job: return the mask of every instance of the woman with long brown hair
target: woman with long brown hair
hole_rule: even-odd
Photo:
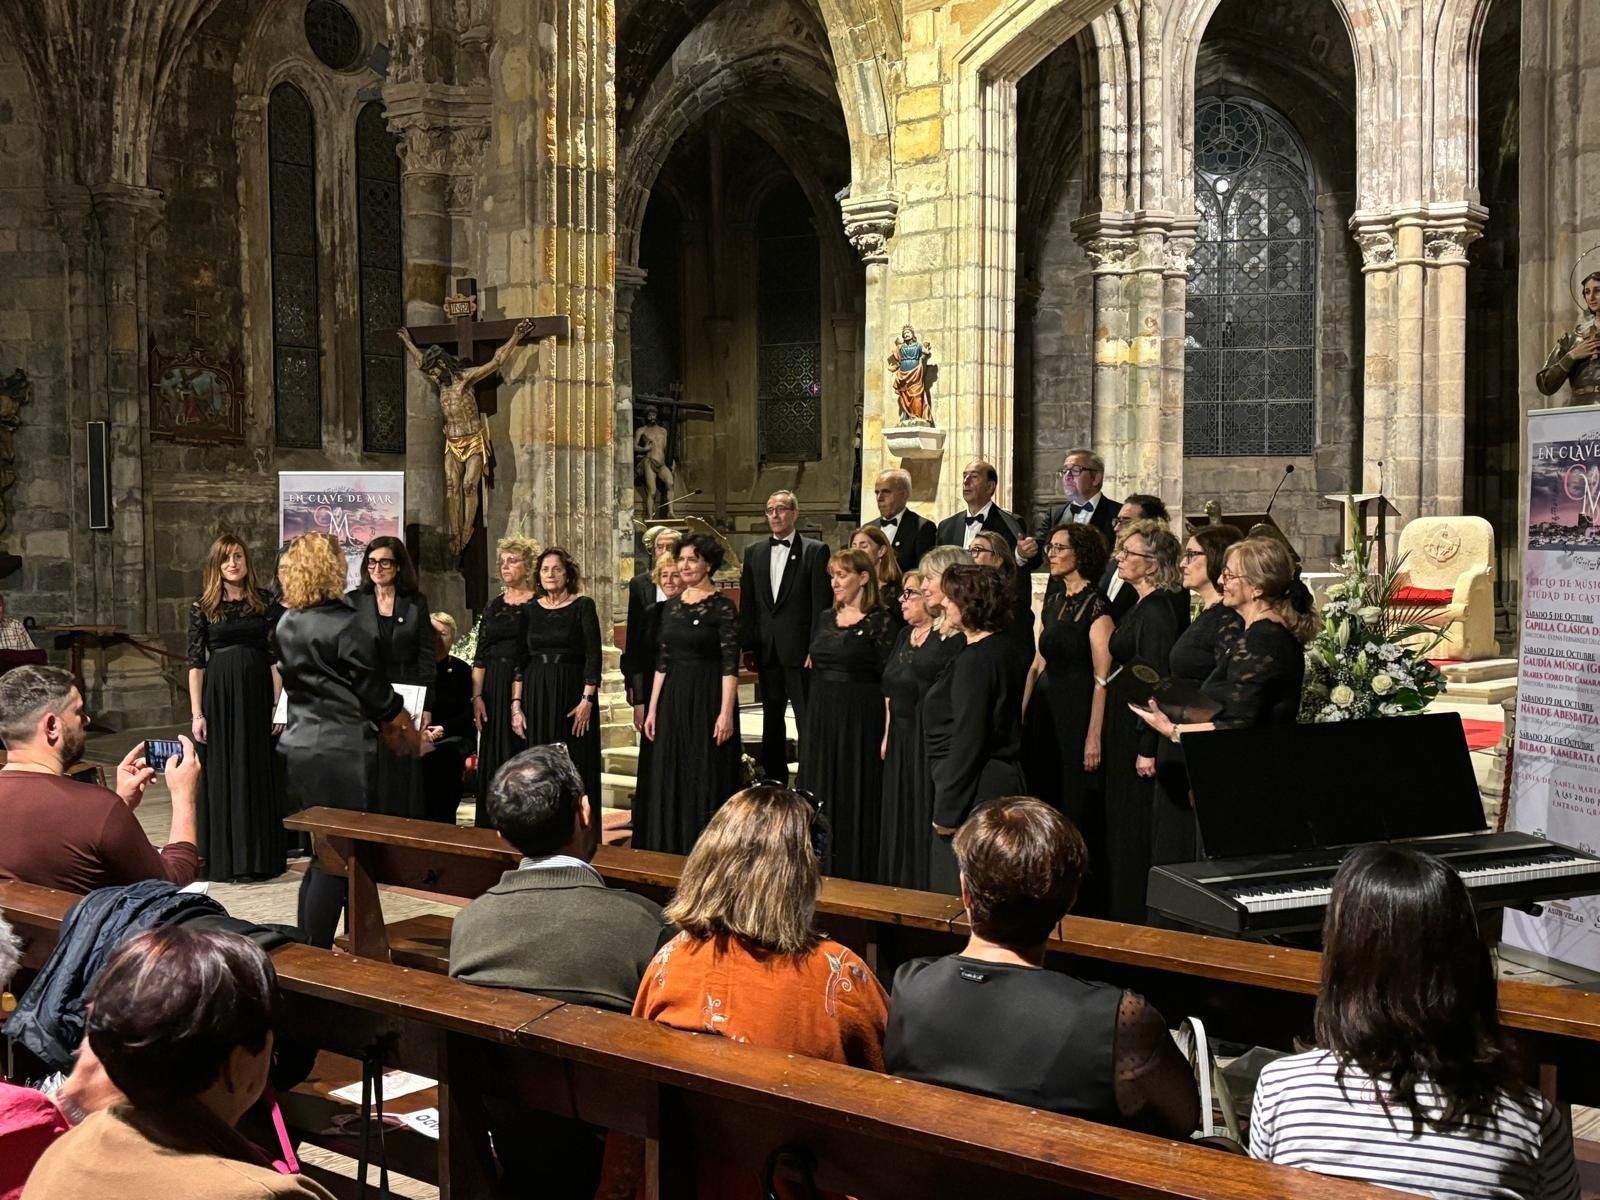
[[[188,636],[189,693],[192,716],[191,733],[203,763],[202,794],[197,810],[199,843],[205,878],[222,881],[274,878],[285,870],[287,849],[282,798],[274,762],[272,714],[281,685],[270,647],[270,637],[283,609],[258,585],[247,548],[239,538],[225,532],[214,541],[205,562],[201,597],[191,605]]]
[[[853,530],[847,543],[848,548],[866,553],[873,564],[880,599],[896,625],[904,622],[897,603],[890,603],[888,597],[898,597],[902,589],[903,574],[891,542],[883,529],[872,524]]]

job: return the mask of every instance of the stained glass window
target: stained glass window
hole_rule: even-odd
[[[360,29],[350,10],[336,0],[309,0],[304,15],[304,27],[308,44],[319,60],[334,70],[344,71],[355,67],[360,59],[362,40]]]
[[[388,130],[382,104],[373,101],[360,110],[356,130],[356,160],[361,321],[363,447],[370,453],[404,453],[406,446],[406,379],[402,345],[394,333],[404,322],[402,275],[400,170],[394,135]]]
[[[758,423],[762,463],[820,461],[822,436],[820,243],[814,228],[811,208],[797,184],[777,188],[761,205],[757,228]]]
[[[320,368],[322,334],[319,307],[314,121],[307,98],[294,86],[285,82],[271,92],[268,111],[270,242],[273,318],[275,439],[280,447],[321,448],[322,403]]]
[[[1297,136],[1279,115],[1250,99],[1213,97],[1201,101],[1196,112],[1195,186],[1200,222],[1188,288],[1185,366],[1184,452],[1196,456],[1309,454],[1315,447],[1315,210],[1308,157]]]

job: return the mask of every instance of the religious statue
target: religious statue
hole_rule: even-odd
[[[523,318],[487,363],[471,366],[441,346],[432,344],[424,353],[418,349],[406,327],[397,331],[408,357],[437,388],[445,422],[444,470],[451,553],[458,556],[465,548],[472,535],[479,508],[481,486],[493,456],[489,427],[477,401],[475,386],[497,372],[520,341],[535,329],[535,321]]]
[[[646,516],[657,516],[670,503],[671,489],[676,485],[675,473],[669,459],[670,434],[660,422],[656,405],[648,405],[643,411],[644,423],[636,428],[634,444],[636,459],[636,474],[643,488]],[[668,498],[665,505],[658,499],[658,489],[665,492]]]
[[[894,386],[901,414],[901,424],[932,425],[931,408],[925,377],[927,362],[931,355],[931,344],[920,342],[913,328],[908,325],[903,328],[893,353],[886,359],[894,374]]]
[[[1600,403],[1600,270],[1586,274],[1581,283],[1582,305],[1587,314],[1572,329],[1562,334],[1544,366],[1536,375],[1536,387],[1544,396],[1554,396],[1564,384],[1570,383],[1571,404]]]

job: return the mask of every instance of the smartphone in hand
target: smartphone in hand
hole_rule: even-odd
[[[173,759],[181,760],[183,753],[182,743],[174,739],[148,739],[145,743],[145,759],[148,766],[159,773],[164,771],[169,761]]]

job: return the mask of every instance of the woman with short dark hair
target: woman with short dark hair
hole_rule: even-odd
[[[908,961],[896,973],[884,1051],[891,1073],[1051,1111],[1185,1138],[1198,1126],[1200,1113],[1194,1078],[1157,1011],[1137,994],[1044,968],[1046,941],[1073,903],[1087,866],[1087,848],[1075,826],[1038,799],[1010,796],[983,803],[955,836],[954,847],[960,866],[960,886],[972,933],[960,954]]]
[[[271,1064],[279,1000],[275,971],[263,950],[239,934],[169,926],[139,934],[111,955],[89,995],[88,1042],[127,1101],[89,1118],[44,1154],[25,1187],[30,1200],[77,1200],[88,1196],[136,1200],[258,1200],[262,1197],[327,1198],[327,1192],[302,1176],[279,1174],[265,1156],[234,1128],[264,1092]]]
[[[635,806],[633,844],[640,848],[687,854],[711,816],[742,783],[742,743],[738,734],[737,692],[739,655],[736,610],[731,600],[718,591],[712,579],[726,553],[717,538],[701,533],[683,539],[678,559],[683,591],[662,605],[658,656],[643,736],[654,742],[647,803]]]
[[[1010,609],[1010,618],[999,631],[1003,639],[1012,649],[1018,676],[1018,689],[1024,686],[1027,674],[1036,654],[1036,621],[1032,606],[1032,591],[1031,576],[1018,569],[1014,549],[998,532],[982,531],[974,536],[969,549],[975,564],[995,571],[1004,583]]]
[[[535,567],[536,598],[526,609],[524,660],[520,677],[512,683],[511,710],[513,733],[531,746],[559,742],[566,745],[584,783],[585,790],[596,810],[602,805],[598,696],[602,667],[601,634],[595,601],[582,593],[580,568],[575,560],[561,547],[549,547],[537,556]]]
[[[1021,678],[1016,671],[1011,648],[997,634],[1011,618],[1011,599],[999,572],[980,566],[953,565],[944,571],[940,581],[945,622],[965,635],[965,644],[929,690],[924,705],[924,745],[933,781],[933,840],[930,852],[929,885],[932,890],[958,895],[960,878],[949,841],[974,809],[985,800],[1022,791],[1021,750]]]
[[[379,633],[380,661],[390,683],[427,687],[433,683],[436,671],[436,645],[427,597],[419,591],[416,570],[405,544],[397,537],[381,536],[370,541],[362,558],[358,588],[350,594],[358,611]],[[397,755],[379,745],[374,766],[373,812],[418,819],[426,810],[421,766],[415,757]]]
[[[1361,847],[1346,858],[1335,878],[1324,922],[1321,984],[1315,1012],[1315,1049],[1269,1063],[1257,1082],[1249,1130],[1252,1156],[1331,1175],[1454,1200],[1578,1200],[1579,1190],[1570,1132],[1558,1108],[1525,1083],[1499,1029],[1495,968],[1478,926],[1474,903],[1459,875],[1438,860],[1407,847],[1378,844]]]

